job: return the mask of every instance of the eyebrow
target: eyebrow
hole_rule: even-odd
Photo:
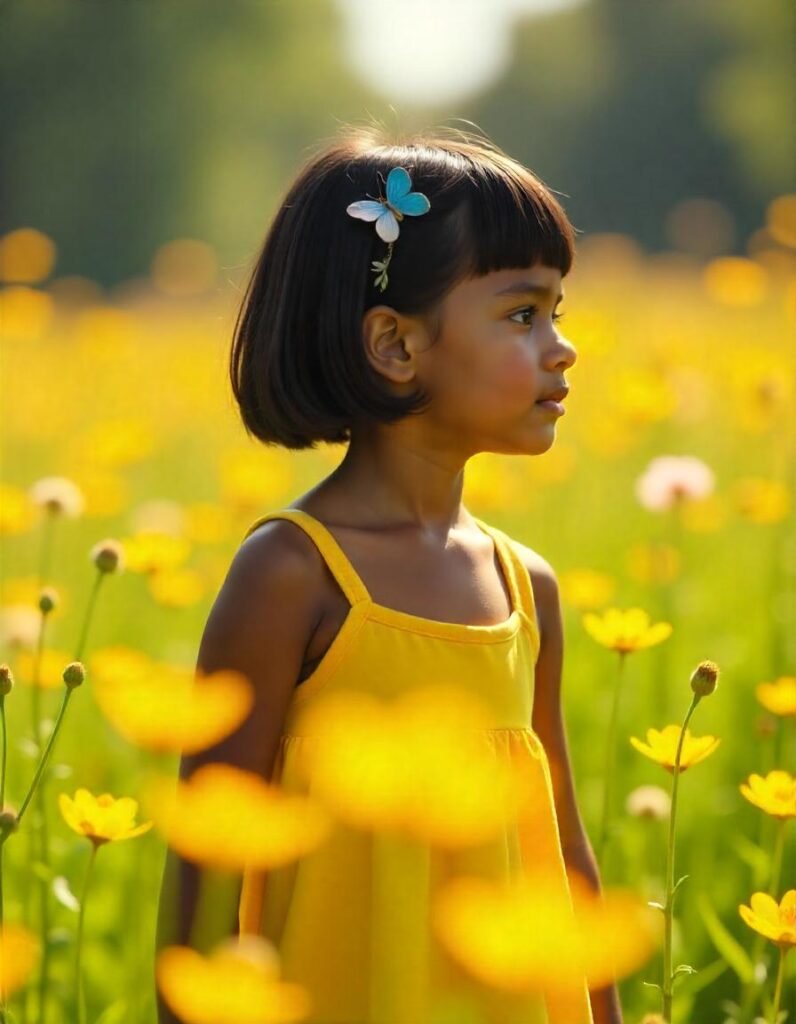
[[[532,282],[526,282],[522,281],[511,285],[495,293],[496,296],[509,295],[541,295],[549,298],[552,294],[552,289]],[[561,301],[565,297],[563,292],[557,296],[557,301]]]

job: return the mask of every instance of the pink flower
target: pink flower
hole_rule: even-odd
[[[701,460],[692,456],[660,456],[653,459],[636,482],[635,493],[641,505],[653,511],[659,511],[671,508],[676,502],[687,499],[696,500],[706,497],[713,491],[715,480],[714,472]]]

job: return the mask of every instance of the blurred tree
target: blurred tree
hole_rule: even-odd
[[[796,8],[789,0],[763,0],[759,5],[742,0],[675,0],[641,4],[628,0],[592,0],[583,5],[521,22],[516,29],[513,61],[506,77],[473,104],[468,115],[563,194],[569,213],[581,231],[625,231],[652,249],[665,247],[666,214],[680,200],[695,196],[717,201],[734,212],[742,241],[762,223],[765,207],[773,195],[790,190],[796,177],[794,87]]]
[[[0,57],[6,96],[0,116],[2,190],[1,231],[29,224],[49,233],[60,247],[55,273],[82,273],[106,284],[147,272],[155,250],[164,240],[186,236],[202,238],[218,246],[222,267],[246,262],[263,232],[273,203],[307,146],[335,131],[337,119],[360,118],[369,98],[343,65],[339,15],[331,0],[304,0],[299,4],[275,2],[131,2],[127,0],[39,0],[34,4],[17,3],[0,7]]]
[[[278,195],[308,152],[333,135],[339,122],[383,116],[388,101],[368,93],[345,64],[344,20],[334,0],[244,2],[96,0],[41,0],[0,5],[0,53],[6,100],[0,112],[1,231],[29,224],[49,233],[59,246],[56,274],[82,273],[106,285],[146,272],[160,243],[185,236],[202,238],[217,248],[224,278],[249,261],[265,230]],[[796,5],[790,0],[658,0],[587,0],[582,5],[518,22],[511,64],[501,82],[466,104],[412,108],[406,104],[384,120],[402,129],[461,118],[473,121],[560,193],[581,231],[625,231],[653,250],[667,245],[667,218],[675,204],[692,197],[711,200],[732,211],[739,245],[762,223],[765,206],[774,195],[791,189],[796,175],[794,74]]]

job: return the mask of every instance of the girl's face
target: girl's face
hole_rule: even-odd
[[[542,396],[564,384],[566,372],[577,359],[576,349],[557,330],[557,308],[563,296],[560,270],[537,264],[527,269],[503,270],[462,282],[449,293],[443,304],[440,340],[427,349],[415,349],[417,380],[431,393],[432,401],[423,417],[437,440],[468,452],[488,451],[498,453],[542,453],[552,446],[560,413],[537,404]]]

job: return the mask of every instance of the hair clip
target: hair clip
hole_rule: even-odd
[[[384,260],[374,260],[371,267],[376,274],[374,285],[384,291],[388,285],[387,268],[392,257],[393,245],[399,234],[399,222],[406,216],[420,216],[430,210],[430,202],[422,192],[411,192],[411,179],[406,169],[398,165],[390,170],[386,183],[386,198],[360,200],[347,205],[346,212],[352,217],[369,222],[375,221],[376,232],[382,240],[388,243],[388,253]]]

